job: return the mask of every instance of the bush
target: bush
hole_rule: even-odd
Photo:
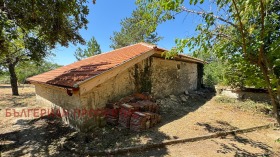
[[[213,87],[218,84],[224,84],[224,75],[225,67],[223,62],[217,61],[215,61],[205,65],[204,68],[204,72],[203,81],[205,86],[209,87]]]
[[[0,84],[9,84],[10,82],[10,78],[8,74],[3,74],[1,75],[0,76]]]

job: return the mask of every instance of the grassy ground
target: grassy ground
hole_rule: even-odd
[[[18,111],[22,109],[39,108],[48,108],[51,106],[43,106],[36,104],[34,87],[30,86],[20,87],[19,91],[22,96],[16,97],[11,96],[11,88],[7,85],[0,85],[0,149],[3,156],[79,156],[71,153],[61,147],[62,144],[66,142],[66,138],[73,137],[69,140],[75,143],[76,147],[80,149],[86,149],[97,150],[109,148],[120,148],[128,146],[133,146],[159,142],[172,139],[185,138],[203,135],[220,131],[225,131],[240,128],[245,128],[267,124],[275,120],[267,115],[270,108],[268,104],[257,103],[250,101],[240,102],[222,97],[212,96],[210,92],[203,97],[199,96],[190,97],[188,101],[184,103],[177,100],[167,98],[160,101],[161,107],[162,122],[155,127],[147,131],[137,133],[122,129],[109,126],[87,134],[76,133],[73,129],[63,124],[59,120],[51,118],[47,116],[39,118],[31,117],[6,117],[5,113],[6,109],[15,109]],[[274,129],[268,129],[235,136],[228,136],[220,138],[190,143],[168,146],[164,148],[133,154],[125,154],[129,156],[279,156],[280,143],[276,140],[280,138],[280,130]]]

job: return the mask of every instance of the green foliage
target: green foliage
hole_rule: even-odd
[[[213,57],[215,56],[205,54],[204,53],[200,53],[200,56],[197,56],[198,57],[205,60],[209,62],[209,63],[204,65],[204,71],[203,82],[206,86],[210,87],[214,87],[214,85],[220,85],[231,86],[235,88],[237,87],[242,89],[243,88],[249,87],[258,88],[265,88],[265,81],[263,76],[260,70],[257,66],[249,64],[243,59],[239,57],[233,58],[230,60],[223,60]],[[201,55],[204,55],[205,56],[201,57]]]
[[[240,57],[236,57],[238,56],[235,57],[228,61],[225,71],[224,76],[225,74],[225,81],[224,79],[225,84],[230,85],[233,87],[237,87],[241,88],[248,87],[260,88],[264,88],[266,87],[266,83],[265,82],[264,77],[260,69],[260,68],[255,65],[253,65],[248,62]]]
[[[10,80],[9,73],[6,68],[0,65],[0,84],[6,84],[10,83]]]
[[[99,45],[94,37],[93,36],[89,42],[87,42],[87,48],[83,49],[82,50],[79,46],[75,52],[74,56],[75,56],[77,60],[81,60],[85,58],[99,54],[101,54],[101,52],[100,45]]]
[[[214,85],[223,84],[221,85],[225,84],[225,80],[224,76],[225,72],[225,63],[224,63],[220,61],[213,61],[208,64],[204,65],[204,71],[203,82],[206,86],[210,87],[214,87]]]
[[[55,48],[56,45],[68,46],[70,41],[74,44],[79,43],[84,43],[83,39],[79,33],[79,29],[86,28],[88,21],[86,17],[89,12],[87,5],[86,7],[87,0],[71,0],[63,1],[59,0],[55,1],[51,0],[38,0],[34,1],[24,0],[2,0],[0,3],[0,47],[1,45],[0,54],[0,65],[9,69],[13,95],[18,95],[17,82],[17,77],[15,72],[15,68],[18,63],[30,61],[40,62],[44,58],[50,54],[50,49]]]
[[[171,50],[166,56],[171,57],[181,52],[186,47],[196,55],[201,53],[206,54],[212,53],[219,58],[229,64],[226,75],[224,76],[229,76],[228,83],[229,83],[235,86],[242,86],[246,85],[258,87],[267,87],[268,83],[273,87],[279,86],[280,79],[280,52],[279,54],[280,44],[279,36],[280,32],[280,1],[278,0],[259,1],[249,0],[242,1],[232,0],[219,0],[212,3],[217,9],[216,15],[211,11],[198,11],[189,9],[183,6],[183,1],[174,0],[170,1],[160,0],[138,0],[137,5],[146,9],[145,17],[149,20],[153,20],[150,27],[156,28],[158,24],[174,18],[179,13],[191,13],[199,15],[203,19],[202,23],[197,25],[196,30],[198,35],[186,38],[187,39],[175,39],[176,47]],[[197,6],[198,2],[202,3],[205,1],[190,0],[188,4]],[[269,82],[263,81],[265,77],[263,76],[269,76]]]
[[[26,78],[39,74],[61,67],[61,66],[55,63],[52,63],[48,61],[43,60],[38,63],[34,62],[22,62],[17,65],[16,69],[16,73],[18,78],[18,82],[21,83],[25,83],[26,79]]]
[[[1,48],[0,59],[3,60],[9,55],[14,56],[14,51],[18,51],[20,49],[24,49],[24,55],[36,60],[37,61],[46,56],[46,51],[51,48],[54,48],[58,44],[60,44],[67,47],[69,42],[78,43],[84,43],[84,41],[80,35],[78,30],[82,28],[86,28],[87,21],[86,16],[89,12],[87,7],[85,4],[86,0],[53,1],[51,0],[37,1],[31,2],[27,0],[23,0],[19,1],[15,0],[5,0],[0,3],[0,42]],[[20,46],[15,44],[16,41],[21,42]]]
[[[19,27],[27,33],[36,31],[37,37],[41,37],[48,46],[54,47],[58,43],[64,46],[68,46],[68,42],[71,41],[74,43],[79,42],[84,42],[78,31],[80,29],[85,27],[88,22],[86,16],[89,12],[88,8],[86,5],[87,0],[69,0],[65,1],[41,0],[34,1],[24,0],[3,0],[0,4],[1,13],[0,15],[3,20],[0,27],[2,32],[10,34],[9,38],[17,39],[17,29],[14,28]],[[1,33],[1,38],[7,39],[7,36],[2,36]]]
[[[273,107],[273,111],[279,124],[280,124],[280,69],[279,60],[280,56],[279,49],[280,41],[279,37],[280,31],[280,0],[261,0],[257,1],[253,0],[219,0],[211,2],[211,8],[216,8],[215,14],[212,10],[208,11],[200,11],[192,10],[182,6],[183,1],[173,0],[169,1],[163,0],[137,0],[137,3],[140,7],[145,8],[147,21],[153,20],[148,27],[155,30],[158,24],[171,19],[175,18],[174,16],[179,13],[191,13],[199,15],[204,21],[196,26],[197,35],[188,38],[178,43],[175,52],[181,52],[182,48],[186,47],[195,54],[202,53],[213,53],[220,59],[234,62],[234,71],[233,76],[241,70],[245,70],[245,78],[257,76],[260,70],[265,81],[266,82],[259,85],[254,82],[246,82],[255,86],[264,86],[268,89]],[[198,0],[190,0],[190,5],[197,5]],[[235,58],[240,58],[240,62],[235,62]],[[241,85],[243,85],[244,80],[241,78]],[[174,55],[174,50],[170,52]],[[257,78],[258,80],[262,80],[262,78]],[[253,72],[249,70],[253,68]],[[242,63],[242,66],[237,65]],[[205,2],[201,0],[200,3]],[[247,75],[254,74],[251,76]]]
[[[0,75],[0,84],[9,84],[10,82],[9,74],[7,73],[3,73],[1,74]]]
[[[163,38],[159,37],[157,33],[156,34],[154,29],[149,28],[149,24],[145,26],[140,23],[146,22],[145,23],[148,21],[144,21],[145,17],[145,13],[144,9],[138,8],[138,9],[133,11],[132,16],[121,21],[121,23],[120,23],[122,27],[120,31],[119,32],[115,32],[113,33],[113,37],[110,38],[112,42],[113,43],[109,46],[114,49],[115,49],[123,47],[137,43],[141,42],[152,43],[150,44],[155,44]]]
[[[85,4],[87,0],[52,1],[54,0],[35,1],[21,0],[22,1],[12,0],[5,0],[0,3],[0,43],[1,47],[0,60],[7,59],[7,55],[15,56],[14,53],[20,49],[24,51],[24,55],[18,55],[21,56],[26,56],[37,61],[46,56],[46,51],[50,48],[54,48],[57,44],[61,44],[63,46],[68,46],[68,42],[79,43],[85,43],[78,31],[80,28],[86,28],[87,21],[86,16],[89,12],[87,7]],[[15,42],[21,42],[19,47]]]

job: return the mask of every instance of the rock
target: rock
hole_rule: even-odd
[[[184,102],[188,101],[187,100],[186,98],[182,97],[181,96],[181,100]]]
[[[157,99],[156,102],[158,104],[163,104],[161,99]]]
[[[188,90],[185,90],[184,94],[186,95],[190,95],[189,94]]]
[[[169,96],[171,100],[176,101],[177,101],[177,97],[175,95],[171,95]]]
[[[180,97],[182,102],[187,102],[188,96],[182,95]]]
[[[201,95],[201,96],[205,94],[204,93],[199,91],[196,91],[196,94]]]

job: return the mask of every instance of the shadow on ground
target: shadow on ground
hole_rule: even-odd
[[[9,108],[14,107],[25,107],[29,105],[30,105],[31,102],[30,101],[33,97],[35,101],[35,93],[31,91],[31,92],[20,93],[20,95],[18,96],[13,96],[9,93],[10,94],[0,95],[0,101],[1,99],[0,104],[1,106],[0,107],[4,108],[9,107]],[[3,86],[0,86],[0,90],[2,87]]]
[[[61,123],[61,121],[55,118],[49,116],[45,116],[36,119],[30,120],[25,120],[21,119],[17,121],[15,125],[20,125],[22,129],[2,134],[0,134],[0,151],[6,156],[21,156],[25,155],[34,156],[58,156],[61,151],[60,142],[63,137],[68,137],[66,136],[75,131]]]
[[[226,156],[245,157],[268,156],[279,156],[279,153],[271,151],[274,149],[268,145],[264,143],[250,139],[250,138],[244,135],[230,135],[224,137],[212,139],[201,143],[199,144],[207,144],[207,143],[212,146],[211,143],[214,142],[218,147],[217,152],[217,156],[225,155]],[[237,127],[233,126],[226,122],[222,121],[216,121],[216,123],[214,124],[202,123],[197,123],[197,125],[202,127],[210,133],[214,133],[216,132],[233,130],[238,129]],[[167,149],[165,148],[158,148],[156,149],[139,152],[138,151],[137,156],[161,156],[168,155]],[[192,150],[185,150],[187,154],[188,153],[193,154]],[[197,152],[198,154],[202,154],[206,156],[207,156],[207,152],[201,153],[202,152]],[[182,144],[179,148],[180,148],[179,151],[184,151]],[[188,145],[185,146],[188,148],[193,148],[193,145],[192,146]],[[129,156],[135,156],[135,154],[126,154]],[[171,154],[173,150],[174,152],[174,147],[171,151]],[[216,147],[213,149],[216,150]],[[247,149],[250,148],[252,149]],[[258,151],[253,151],[256,150]]]
[[[217,153],[222,154],[234,153],[234,156],[238,157],[243,156],[249,157],[262,156],[270,156],[273,154],[272,147],[269,146],[261,142],[255,141],[249,138],[242,135],[234,135],[232,136],[222,137],[222,139],[226,139],[230,141],[230,142],[225,143],[221,142],[217,142],[217,140],[211,140],[221,147],[217,151]],[[222,131],[235,130],[240,128],[236,127],[235,127],[226,122],[222,121],[216,121],[216,123],[214,124],[201,123],[197,123],[197,125],[201,126],[210,133],[213,133]],[[260,149],[262,153],[258,153],[250,152],[243,148],[245,146],[244,145],[252,147],[256,149]]]
[[[65,142],[70,142],[74,143],[76,148],[80,150],[87,150],[98,151],[106,149],[130,147],[143,145],[149,143],[158,143],[166,140],[177,139],[175,135],[171,137],[163,133],[159,129],[160,127],[180,118],[187,115],[188,113],[193,112],[202,106],[215,95],[213,94],[215,93],[209,92],[202,96],[196,95],[191,96],[188,101],[183,104],[180,102],[172,102],[173,100],[168,99],[167,104],[171,103],[161,109],[162,121],[155,127],[143,132],[134,132],[119,127],[107,126],[105,128],[97,129],[89,133],[75,133],[75,130],[63,124],[60,120],[47,116],[31,120],[18,120],[15,125],[20,125],[22,129],[6,133],[0,135],[1,152],[8,156],[20,156],[28,154],[32,156],[64,156],[61,154],[74,155],[60,146]],[[155,155],[160,156],[168,154],[166,147],[160,149],[155,149]],[[133,156],[133,154],[123,154],[127,156]],[[173,105],[180,105],[177,107],[171,106]],[[142,154],[145,154],[144,150]]]
[[[203,94],[203,96],[197,94],[191,95],[187,102],[182,103],[177,99],[173,100],[169,98],[164,99],[165,105],[160,107],[162,119],[161,122],[154,127],[142,132],[134,132],[123,128],[111,126],[106,126],[105,128],[94,130],[96,131],[85,135],[81,133],[75,135],[70,141],[76,144],[76,148],[80,150],[84,149],[92,151],[98,151],[106,149],[124,148],[127,147],[139,146],[147,144],[160,143],[166,140],[171,140],[179,138],[175,135],[171,136],[167,135],[159,130],[160,127],[185,116],[189,113],[195,111],[202,106],[216,94],[212,92],[208,92]],[[164,155],[168,153],[166,148],[162,148],[156,152],[156,156],[160,156]],[[132,156],[135,154],[123,154],[128,156]]]

